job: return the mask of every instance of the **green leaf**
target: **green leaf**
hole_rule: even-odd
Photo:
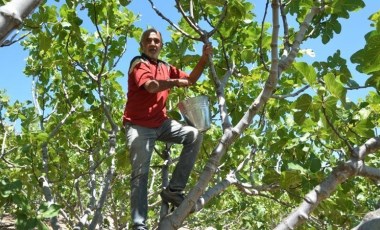
[[[41,220],[38,220],[37,224],[38,230],[50,230],[49,226]]]
[[[208,0],[207,3],[208,4],[221,7],[222,6],[224,5],[225,1],[223,0]]]
[[[296,62],[298,63],[294,63],[293,65],[305,78],[310,85],[315,85],[313,84],[317,83],[316,73],[314,67],[304,62]]]
[[[61,207],[59,205],[55,204],[53,204],[49,206],[46,203],[40,206],[39,214],[39,218],[43,218],[41,219],[47,218],[51,218],[57,216],[59,212]]]
[[[232,14],[235,18],[242,19],[243,19],[246,13],[246,10],[242,4],[238,1],[236,1],[231,7],[230,5],[230,10],[231,16]]]
[[[351,56],[351,61],[354,63],[358,63],[357,69],[359,72],[366,73],[372,73],[378,71],[380,71],[380,64],[379,66],[380,60],[380,32],[376,31],[367,34],[366,37],[366,43],[365,47],[357,52]]]
[[[20,180],[16,180],[11,182],[10,181],[6,179],[7,180],[1,180],[0,186],[1,184],[0,191],[0,195],[5,198],[10,196],[10,195],[18,193],[18,191],[20,191],[22,187],[22,184]]]
[[[332,28],[335,33],[340,34],[341,30],[341,24],[336,20],[334,20],[331,24]]]
[[[265,173],[265,174],[263,178],[263,183],[267,184],[278,183],[280,179],[280,176],[277,172],[273,170],[267,170]]]
[[[303,123],[306,118],[306,112],[307,114],[310,110],[312,106],[312,98],[311,96],[307,94],[303,94],[298,98],[297,99],[293,104],[296,111],[294,113],[294,121],[299,125]]]
[[[289,188],[291,189],[298,186],[302,182],[302,178],[300,173],[299,170],[290,170],[288,171],[282,172],[281,177],[281,181],[280,183],[282,188]]]
[[[68,9],[69,10],[67,5],[65,4],[63,4],[60,9],[59,12],[59,13],[62,18],[66,18],[68,13]]]
[[[378,71],[374,73],[373,76],[372,76],[366,80],[365,85],[367,86],[371,86],[375,88],[379,91],[380,91],[380,71]]]
[[[356,124],[354,128],[353,128],[356,133],[363,136],[367,138],[375,136],[374,131],[375,126],[371,120],[369,119],[362,119]]]
[[[315,154],[311,154],[311,156],[309,158],[308,162],[310,165],[309,164],[310,170],[312,173],[316,173],[316,172],[320,171],[322,164],[320,159],[315,156]]]
[[[337,109],[337,105],[338,99],[335,97],[328,97],[324,102],[324,107],[325,105],[326,112],[329,117],[335,117],[335,116]]]
[[[125,170],[130,170],[131,166],[130,162],[129,161],[129,157],[130,157],[128,148],[119,148],[119,149],[116,154],[116,165],[118,169]]]
[[[301,165],[290,162],[289,164],[288,162],[288,169],[292,170],[296,170],[301,172],[305,172],[305,170]]]
[[[120,5],[125,6],[126,6],[132,1],[130,0],[119,0],[120,4]]]
[[[335,75],[331,73],[329,73],[324,76],[324,80],[326,84],[327,89],[331,92],[331,94],[338,98],[344,103],[346,102],[346,95],[347,91],[344,87],[342,83],[337,80]]]
[[[46,34],[41,34],[39,41],[39,45],[41,49],[42,50],[46,51],[51,47],[51,43],[52,43],[51,37],[44,35]]]
[[[39,133],[37,136],[37,140],[39,140],[43,142],[47,140],[49,135],[46,133]]]
[[[29,218],[24,214],[22,215],[17,215],[17,220],[16,225],[17,229],[33,229],[37,226],[39,221],[35,218]]]

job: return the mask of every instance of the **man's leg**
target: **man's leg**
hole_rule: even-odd
[[[133,229],[148,229],[146,225],[147,215],[148,210],[147,189],[149,171],[150,161],[152,153],[154,147],[155,137],[155,132],[154,130],[135,125],[127,124],[126,127],[126,138],[130,153],[130,158],[132,167],[131,180],[131,212],[133,224]]]
[[[174,120],[169,119],[159,128],[158,139],[162,141],[183,144],[183,148],[180,156],[179,161],[175,167],[172,177],[169,184],[169,189],[176,191],[182,191],[185,187],[196,160],[198,154],[203,140],[203,135],[196,128],[189,126],[185,126]]]

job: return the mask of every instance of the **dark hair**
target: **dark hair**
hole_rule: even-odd
[[[153,28],[148,28],[150,29],[145,30],[142,35],[140,41],[140,46],[142,46],[142,42],[149,36],[151,32],[153,32],[159,35],[161,40],[161,44],[163,45],[163,39],[161,34],[157,29]]]

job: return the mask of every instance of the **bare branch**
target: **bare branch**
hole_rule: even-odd
[[[104,47],[107,47],[107,43],[105,42],[103,38],[100,30],[98,24],[98,19],[97,15],[98,17],[96,6],[96,1],[93,0],[92,3],[93,3],[94,15],[95,20],[94,24],[96,28],[96,30],[101,41]]]
[[[33,80],[32,83],[32,94],[33,102],[34,106],[37,111],[38,114],[40,115],[44,114],[43,113],[40,106],[37,97],[38,99],[36,85],[34,78]]]
[[[357,175],[372,179],[379,183],[380,179],[380,170],[379,168],[375,168],[364,165],[359,169],[361,170],[358,170]]]
[[[360,157],[357,159],[356,157],[352,157],[351,160],[344,163],[333,169],[332,173],[320,184],[317,186],[305,196],[304,201],[285,219],[275,228],[276,230],[285,229],[293,229],[298,226],[304,222],[308,219],[310,214],[319,204],[321,202],[329,197],[331,193],[335,191],[338,186],[347,180],[357,175],[372,178],[379,180],[380,178],[380,173],[379,169],[372,168],[370,167],[366,167]],[[366,152],[372,152],[376,151],[380,149],[380,137],[375,137],[377,138],[372,138],[365,142],[365,144],[360,147],[356,150],[358,156],[364,157]]]
[[[187,37],[193,40],[201,40],[198,38],[192,37],[192,36],[188,34],[179,27],[172,22],[171,20],[166,17],[157,9],[152,1],[153,0],[148,0],[150,3],[152,7],[152,8],[157,14],[158,15],[166,21],[178,31],[186,37]]]
[[[115,68],[123,56],[127,49],[127,44],[125,44],[123,50],[120,55],[121,56],[118,56],[113,66],[111,67],[114,68]],[[104,72],[101,76],[102,77],[104,77],[109,74],[109,71]]]
[[[4,157],[6,153],[5,151],[6,147],[7,132],[8,134],[7,130],[5,130],[3,136],[3,140],[2,145],[0,158]]]
[[[269,68],[266,64],[265,60],[264,59],[264,54],[262,44],[263,37],[264,31],[264,25],[268,10],[269,2],[271,0],[267,0],[266,4],[263,18],[261,24],[261,29],[260,34],[258,47],[259,47],[260,58],[263,65],[265,69],[265,70],[269,72]]]
[[[290,47],[291,45],[289,41],[289,29],[286,16],[285,9],[284,11],[285,6],[282,2],[281,0],[280,1],[280,10],[282,18],[284,30],[284,46],[288,53],[290,51]]]
[[[96,205],[96,210],[95,210],[93,218],[90,224],[88,229],[92,230],[97,228],[96,227],[99,223],[101,219],[102,214],[102,210],[106,201],[107,195],[111,187],[112,178],[113,178],[116,166],[115,165],[115,158],[113,157],[116,151],[116,136],[117,130],[113,130],[111,134],[109,134],[109,150],[107,154],[108,157],[111,157],[111,162],[108,170],[104,179],[104,181],[102,189],[99,200]]]
[[[228,8],[228,1],[225,1],[222,11],[222,14],[221,14],[219,19],[215,26],[209,21],[206,14],[203,14],[204,19],[213,29],[204,36],[210,37],[216,32],[217,32],[219,28],[224,20],[227,14]],[[204,11],[201,5],[200,8],[201,6],[203,13]]]
[[[297,33],[294,41],[292,45],[291,50],[288,55],[283,55],[279,64],[279,72],[282,72],[282,70],[286,69],[294,60],[299,52],[300,46],[305,37],[305,35],[308,30],[310,24],[312,20],[316,15],[324,10],[324,7],[320,7],[314,6],[306,16],[300,27],[299,31]]]
[[[272,97],[273,98],[280,99],[284,99],[289,97],[293,97],[297,96],[309,88],[310,88],[310,85],[307,85],[297,91],[293,93],[286,95],[277,95],[273,94]]]
[[[362,145],[358,147],[355,148],[353,152],[353,157],[357,158],[359,160],[364,160],[364,159],[369,153],[373,153],[378,150],[380,149],[380,137],[375,137],[368,140]]]
[[[337,186],[344,182],[350,177],[354,175],[354,172],[350,166],[350,164],[344,164],[332,170],[333,171],[321,184],[317,186],[306,195],[303,201],[298,208],[297,208],[276,227],[275,230],[293,229],[309,219],[310,214],[319,204],[321,202],[329,197],[332,192],[336,190]]]
[[[194,11],[193,13],[194,7],[193,0],[190,0],[189,5],[190,5],[189,9],[190,7],[190,17],[193,21],[194,19]]]
[[[13,45],[13,44],[22,40],[30,34],[32,33],[30,32],[27,33],[23,35],[19,38],[15,40],[14,41],[15,36],[19,33],[15,33],[10,40],[5,40],[1,45],[0,43],[0,47],[3,47]]]
[[[332,123],[327,115],[324,103],[322,103],[322,112],[326,120],[330,127],[339,138],[344,141],[344,142],[348,147],[349,148],[351,153],[354,153],[354,149],[352,145],[350,144],[348,140],[341,135],[335,127],[333,123]]]
[[[41,0],[14,0],[12,1],[8,1],[0,7],[1,20],[0,21],[0,46],[6,38],[11,34],[13,30],[22,25],[24,19],[30,15],[43,1]]]
[[[83,71],[95,81],[99,80],[98,79],[97,76],[90,71],[87,66],[87,64],[82,65],[79,61],[75,59],[71,53],[69,51],[68,46],[69,48],[69,43],[72,31],[70,31],[70,35],[69,33],[66,43],[66,52],[68,55],[74,67],[76,66],[74,64],[78,65]]]
[[[48,205],[49,206],[55,203],[54,198],[52,194],[52,191],[48,182],[47,178],[44,176],[40,176],[38,180],[42,189],[44,196]],[[51,218],[50,222],[54,230],[59,229],[59,227],[57,217],[52,217],[54,218]],[[45,167],[44,169],[46,169]]]
[[[380,225],[380,209],[376,209],[378,210],[375,210],[366,214],[363,219],[361,223],[351,230],[360,230],[369,229],[367,230],[373,229],[377,229]]]
[[[104,48],[103,57],[102,59],[101,68],[98,74],[97,73],[98,77],[98,80],[100,80],[103,75],[103,73],[105,66],[107,62],[108,50],[109,43],[111,38],[110,36],[107,36],[105,43],[102,44],[104,44]]]
[[[89,183],[90,199],[88,206],[89,209],[94,210],[94,209],[96,205],[97,190],[96,189],[96,170],[97,166],[94,161],[94,152],[92,149],[89,154],[89,173],[90,179]]]
[[[192,17],[187,16],[183,9],[181,4],[180,4],[179,0],[176,0],[176,4],[177,8],[185,19],[190,26],[191,27],[202,37],[205,35],[203,31],[196,22],[195,23]]]

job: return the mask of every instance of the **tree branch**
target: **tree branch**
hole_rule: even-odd
[[[188,25],[194,29],[194,31],[200,35],[200,39],[201,38],[205,35],[203,31],[196,22],[195,23],[192,17],[187,16],[183,9],[181,4],[180,4],[179,0],[176,0],[176,4],[177,8],[180,12],[186,21],[187,21]]]
[[[307,85],[297,91],[293,93],[286,95],[277,95],[273,94],[272,97],[273,98],[280,99],[284,99],[290,97],[295,97],[297,96],[309,88],[310,88],[310,85]]]
[[[275,230],[289,229],[293,229],[300,225],[308,219],[310,214],[322,201],[326,199],[335,191],[338,186],[347,180],[357,175],[362,176],[379,179],[380,175],[379,169],[376,169],[369,167],[364,166],[364,164],[361,158],[352,157],[350,160],[333,169],[332,173],[319,185],[317,186],[305,196],[304,201],[275,228]],[[365,144],[361,146],[357,149],[357,156],[361,156],[364,157],[367,153],[376,151],[380,149],[380,138],[378,137],[376,138],[372,138],[365,142]],[[367,144],[370,147],[366,147]]]
[[[322,112],[326,120],[330,127],[339,138],[347,145],[350,150],[351,153],[354,153],[354,149],[347,139],[345,138],[341,135],[340,134],[328,117],[326,111],[324,103],[322,103]]]
[[[179,27],[176,25],[169,19],[162,14],[155,6],[152,0],[148,0],[150,3],[152,8],[157,14],[158,15],[166,21],[178,31],[186,37],[187,37],[193,40],[201,40],[198,38],[192,37],[192,36],[188,34]]]

